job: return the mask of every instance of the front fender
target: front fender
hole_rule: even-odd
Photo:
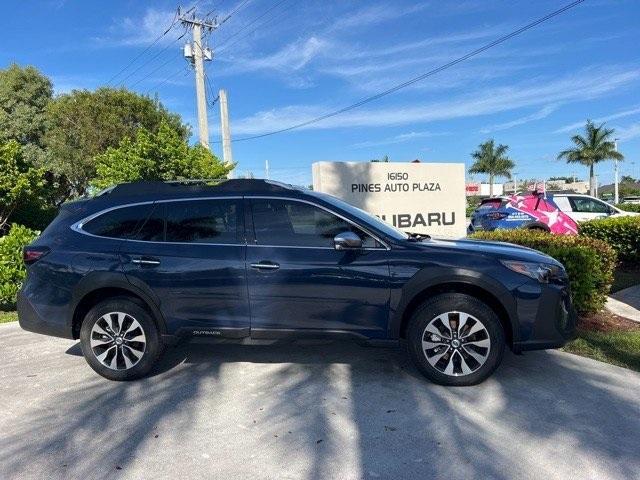
[[[514,295],[502,284],[488,275],[477,271],[462,268],[440,267],[431,265],[420,270],[400,289],[392,294],[391,303],[391,316],[389,330],[389,338],[396,339],[400,337],[402,325],[407,309],[415,306],[411,303],[424,292],[432,289],[435,295],[441,291],[460,291],[464,292],[465,288],[469,291],[482,291],[484,295],[489,296],[503,308],[511,327],[514,342],[519,340],[519,332],[517,314],[517,305]]]

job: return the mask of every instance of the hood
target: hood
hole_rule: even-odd
[[[614,215],[619,216],[639,216],[640,214],[640,213],[636,212],[627,211],[621,210]]]
[[[432,239],[421,244],[428,248],[444,248],[479,254],[483,254],[492,256],[496,258],[526,261],[531,262],[548,263],[561,265],[558,261],[542,252],[530,248],[504,242],[463,239],[459,240],[437,239]]]

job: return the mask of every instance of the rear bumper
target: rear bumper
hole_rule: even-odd
[[[72,339],[72,333],[64,319],[54,319],[48,322],[40,315],[24,293],[20,290],[17,296],[17,304],[18,322],[22,329],[32,332],[53,336]]]
[[[537,302],[537,307],[535,315],[526,327],[528,335],[521,341],[514,342],[513,349],[516,353],[529,350],[535,350],[555,348],[561,347],[576,337],[576,328],[577,314],[572,304],[568,286],[549,285],[543,287]],[[519,311],[522,307],[524,301],[519,301]]]

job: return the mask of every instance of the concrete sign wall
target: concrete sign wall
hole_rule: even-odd
[[[466,235],[465,200],[465,164],[441,163],[329,162],[315,162],[313,166],[313,190],[327,193],[340,198],[379,217],[405,231],[431,234],[437,236],[458,238]]]

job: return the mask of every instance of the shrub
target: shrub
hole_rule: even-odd
[[[631,216],[627,217],[614,216],[606,218],[598,219],[580,223],[580,235],[601,240],[611,246],[617,253],[620,260],[631,263],[636,263],[640,261],[640,216]]]
[[[640,204],[636,204],[624,203],[622,204],[616,204],[615,206],[620,209],[624,211],[626,211],[640,213]]]
[[[16,295],[25,276],[26,272],[22,258],[22,250],[24,246],[32,242],[38,234],[38,232],[17,224],[13,224],[8,234],[0,239],[0,310],[4,310],[15,309],[16,299]]]
[[[606,243],[600,240],[582,236],[558,235],[552,235],[548,233],[516,229],[518,230],[499,230],[491,232],[479,232],[473,235],[475,239],[503,241],[531,248],[541,251],[561,262],[566,268],[569,278],[574,306],[581,313],[595,312],[601,310],[605,304],[610,287],[613,281],[613,274],[616,263],[616,252]]]
[[[470,217],[475,210],[476,209],[477,209],[481,202],[481,197],[477,196],[468,196],[466,199],[466,217]]]

